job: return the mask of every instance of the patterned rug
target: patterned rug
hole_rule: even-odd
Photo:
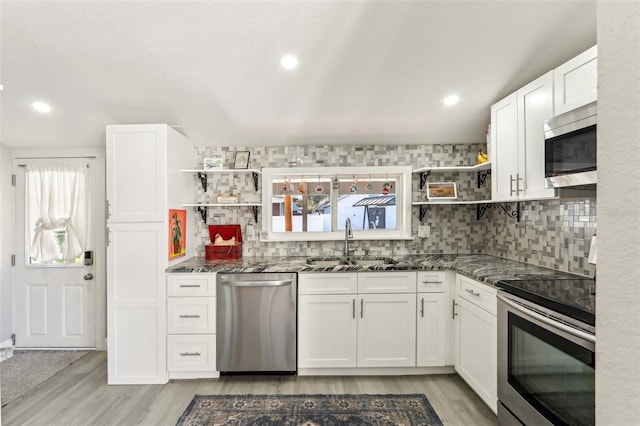
[[[178,421],[177,426],[231,425],[275,425],[300,426],[379,425],[443,425],[425,396],[421,394],[410,394],[406,395],[219,395],[196,395]]]

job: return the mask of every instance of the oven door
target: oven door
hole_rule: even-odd
[[[502,411],[506,408],[510,414],[526,425],[595,425],[595,336],[556,321],[527,308],[511,299],[510,295],[498,294],[498,396]],[[510,424],[509,420],[501,418],[499,413],[500,424]]]

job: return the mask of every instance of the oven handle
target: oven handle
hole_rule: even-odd
[[[574,328],[548,318],[545,316],[528,309],[517,304],[498,293],[497,298],[511,308],[518,311],[522,314],[538,320],[549,326],[563,331],[574,336],[595,344],[596,339],[593,335],[586,333]]]

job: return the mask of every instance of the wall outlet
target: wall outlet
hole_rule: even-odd
[[[430,226],[428,225],[419,225],[418,228],[418,236],[421,238],[428,238],[430,235]]]
[[[253,223],[249,223],[246,227],[246,235],[248,240],[250,241],[254,241],[255,239],[255,227]]]

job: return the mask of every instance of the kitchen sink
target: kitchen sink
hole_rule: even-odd
[[[307,259],[307,265],[328,267],[344,265],[349,265],[366,267],[370,266],[395,264],[396,261],[387,257],[376,258],[370,257],[351,258],[347,259],[343,257],[338,257],[334,258],[311,258]]]

